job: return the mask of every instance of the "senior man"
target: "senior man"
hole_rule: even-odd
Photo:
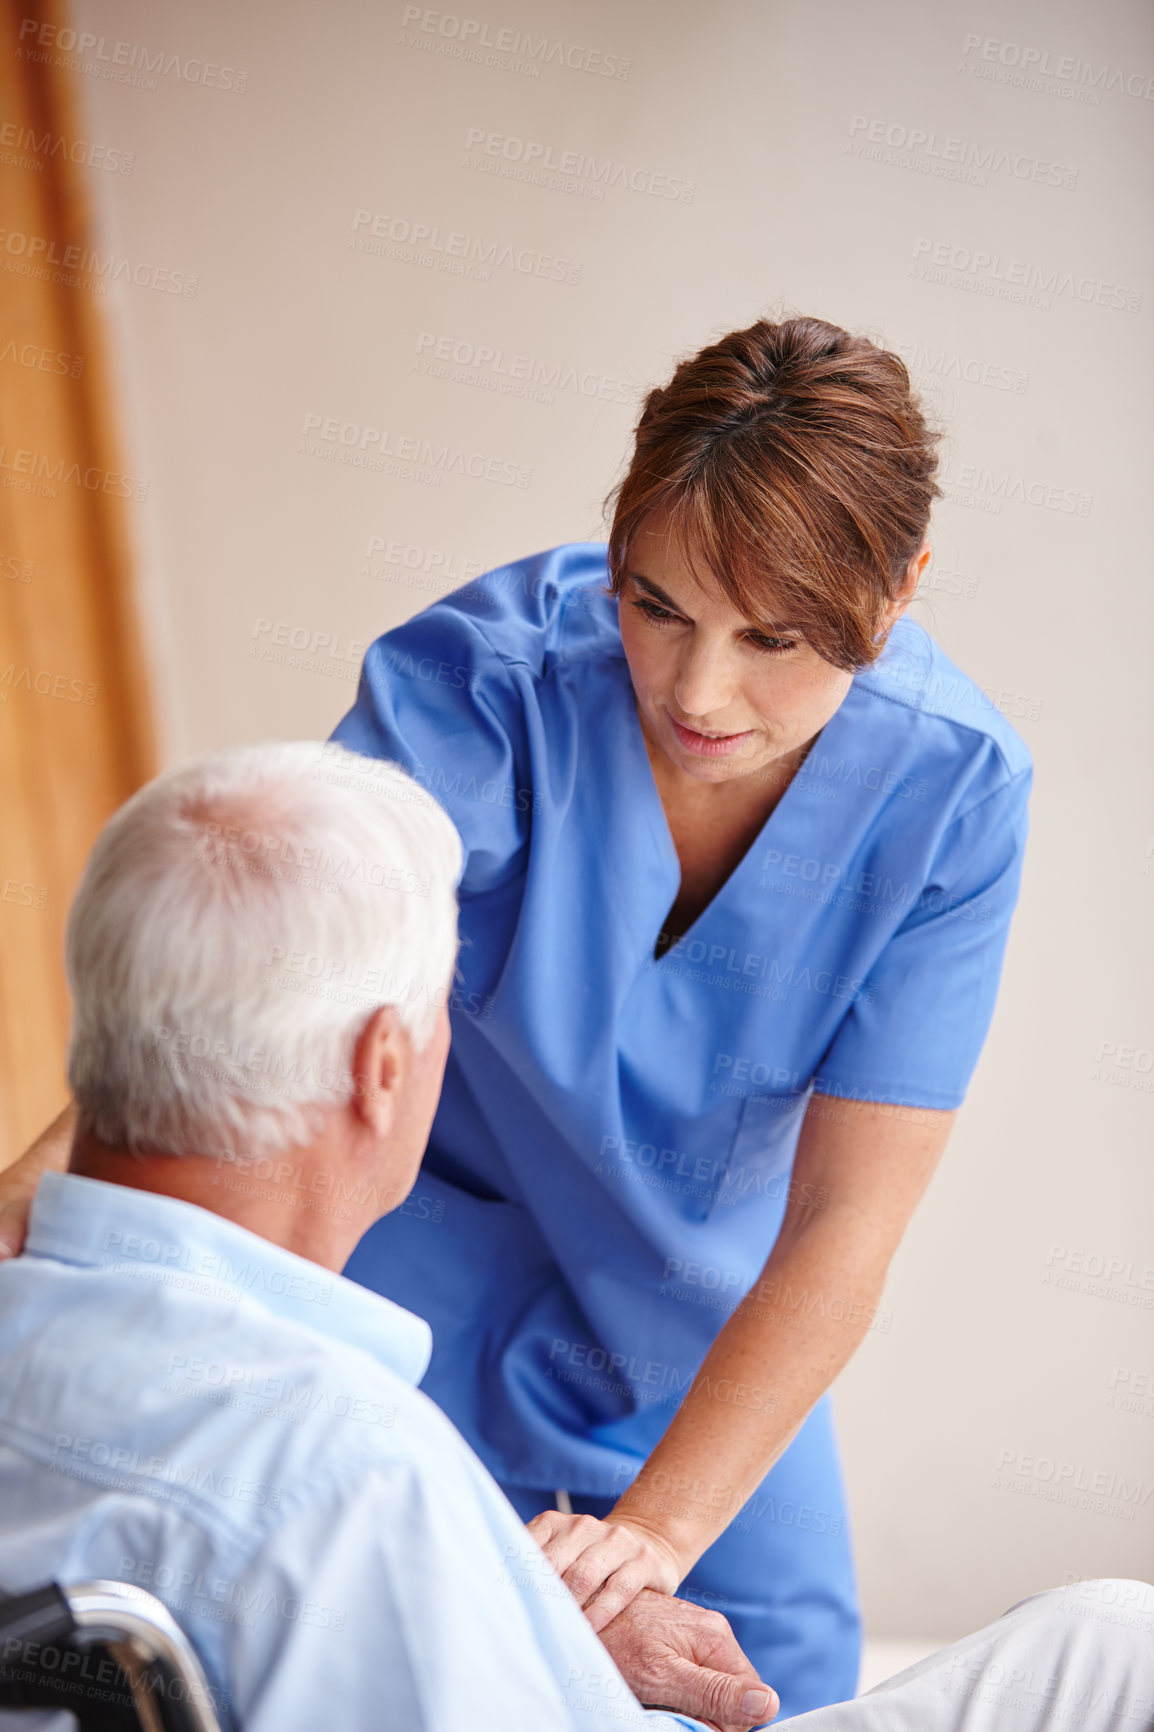
[[[68,1173],[47,1173],[33,1203],[25,1254],[0,1268],[0,1588],[12,1593],[54,1578],[114,1577],[148,1587],[166,1601],[197,1647],[223,1721],[251,1732],[326,1724],[417,1731],[603,1728],[605,1718],[666,1728],[699,1724],[680,1714],[644,1714],[631,1690],[730,1732],[765,1719],[776,1706],[717,1613],[653,1593],[601,1641],[489,1475],[437,1407],[415,1389],[431,1356],[428,1324],[338,1274],[366,1227],[409,1197],[432,1122],[448,1046],[461,846],[449,818],[404,772],[329,747],[287,744],[226,750],[160,777],[124,805],[97,841],[72,908],[66,952],[74,1005],[68,1076],[80,1114]]]
[[[117,814],[98,841],[71,912],[67,953],[75,1007],[69,1074],[80,1115],[67,1174],[47,1173],[35,1196],[24,1254],[0,1267],[0,1588],[14,1593],[53,1577],[115,1576],[158,1592],[196,1644],[224,1724],[254,1732],[324,1723],[409,1732],[572,1732],[606,1725],[749,1727],[777,1707],[717,1614],[648,1592],[597,1636],[496,1485],[443,1415],[415,1389],[431,1351],[424,1322],[338,1275],[359,1235],[385,1211],[428,1201],[410,1194],[436,1104],[447,1046],[460,845],[445,815],[399,770],[323,747],[283,745],[232,749],[156,779]],[[1042,1595],[859,1700],[798,1717],[804,1732],[938,1732],[1076,1724],[1090,1732],[1149,1724],[1151,1591],[1139,1583],[1092,1582]]]

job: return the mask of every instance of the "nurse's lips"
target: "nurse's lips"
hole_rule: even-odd
[[[730,754],[739,748],[743,742],[751,736],[753,730],[747,730],[739,733],[710,735],[693,730],[683,725],[670,715],[670,720],[677,738],[684,748],[702,757],[718,757]]]

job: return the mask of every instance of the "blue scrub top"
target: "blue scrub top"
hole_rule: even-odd
[[[430,1320],[436,1345],[425,1385],[500,1481],[602,1494],[619,1493],[657,1442],[725,1319],[759,1275],[782,1223],[797,1135],[810,1092],[949,1110],[960,1104],[991,1019],[1025,842],[1030,756],[1006,720],[917,624],[899,621],[878,664],[858,675],[754,843],[709,907],[658,962],[653,947],[680,887],[680,868],[647,756],[600,543],[565,546],[489,573],[377,640],[368,651],[355,704],[333,736],[358,753],[399,761],[449,811],[463,838],[460,980],[451,997],[453,1040],[440,1106],[413,1196],[363,1238],[346,1273]],[[766,1395],[752,1386],[726,1398],[758,1406]]]

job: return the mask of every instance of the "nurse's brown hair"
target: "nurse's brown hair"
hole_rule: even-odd
[[[820,319],[799,317],[737,331],[678,365],[669,384],[646,397],[629,471],[616,491],[609,549],[611,588],[618,594],[626,574],[631,543],[643,524],[655,517],[667,522],[692,562],[712,575],[736,608],[751,621],[791,625],[825,660],[846,671],[868,666],[881,653],[881,618],[925,536],[936,486],[938,432],[929,426],[900,357]]]

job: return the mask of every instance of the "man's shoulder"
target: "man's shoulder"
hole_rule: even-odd
[[[185,1314],[180,1344],[162,1352],[165,1394],[174,1408],[183,1405],[191,1431],[206,1408],[214,1410],[246,1448],[260,1455],[278,1488],[275,1507],[307,1500],[357,1474],[416,1464],[435,1459],[461,1441],[439,1408],[414,1385],[365,1347],[341,1339],[325,1327],[271,1313],[256,1300],[246,1298],[233,1306],[196,1298],[175,1307]]]
[[[353,1477],[443,1459],[461,1441],[432,1401],[368,1351],[300,1321],[274,1315],[254,1297],[197,1291],[198,1282],[175,1270],[148,1284],[125,1272],[40,1265],[28,1283],[9,1280],[0,1368],[0,1429],[32,1461],[73,1484],[73,1496],[86,1481],[94,1496],[111,1491],[174,1506],[191,1518],[255,1538],[312,1501],[330,1498]],[[20,1287],[39,1288],[24,1331]]]
[[[250,1702],[255,1665],[303,1628],[343,1630],[366,1583],[394,1581],[399,1603],[409,1568],[447,1579],[458,1566],[458,1535],[488,1542],[491,1577],[500,1561],[501,1496],[442,1412],[409,1381],[365,1348],[271,1311],[251,1296],[195,1292],[179,1270],[154,1283],[115,1269],[80,1267],[39,1255],[0,1265],[0,1528],[6,1587],[33,1587],[50,1575],[123,1579],[159,1595],[192,1638],[221,1701]]]

